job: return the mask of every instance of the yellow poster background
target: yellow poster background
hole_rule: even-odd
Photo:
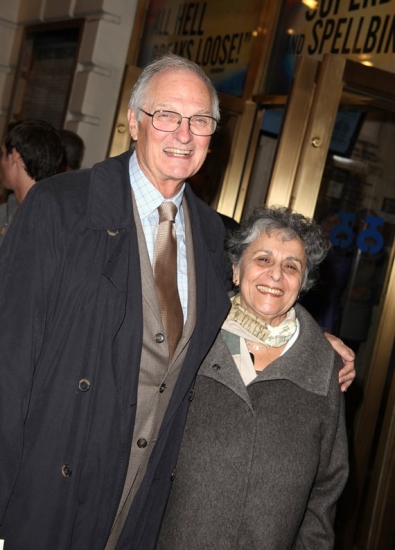
[[[182,2],[175,0],[152,0],[150,3],[142,36],[137,65],[142,68],[161,53],[168,51],[184,57],[200,65],[213,82],[218,91],[238,96],[242,95],[258,20],[263,0],[246,0],[242,2],[234,0],[212,0],[193,2]]]

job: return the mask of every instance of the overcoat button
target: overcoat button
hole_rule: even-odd
[[[145,448],[147,445],[147,440],[143,438],[140,438],[137,442],[137,446],[140,448]]]
[[[159,392],[162,393],[164,392],[167,387],[168,386],[164,383],[162,383],[159,389]]]
[[[163,343],[165,339],[165,338],[164,334],[160,333],[157,333],[155,336],[155,341],[158,343]]]
[[[90,381],[87,379],[81,379],[79,382],[78,386],[80,391],[83,392],[85,392],[89,390],[91,385]]]
[[[118,230],[107,230],[108,235],[112,237],[114,237],[118,234]]]
[[[70,465],[66,464],[65,463],[62,467],[62,475],[66,478],[67,478],[71,477],[72,473],[72,469]]]
[[[176,476],[176,469],[173,469],[171,475],[170,480],[173,481],[174,481],[174,480]]]
[[[215,364],[212,365],[212,368],[216,370],[220,370],[221,366],[220,368],[220,365],[215,363]]]
[[[188,399],[190,402],[194,399],[195,395],[195,390],[193,389],[191,390],[190,390],[189,394]]]

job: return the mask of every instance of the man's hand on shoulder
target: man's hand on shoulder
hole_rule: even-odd
[[[344,392],[346,391],[353,381],[356,375],[355,364],[355,352],[345,345],[342,340],[335,336],[325,331],[324,334],[332,346],[335,350],[341,357],[343,361],[344,366],[339,372],[339,382],[341,387],[341,391]]]

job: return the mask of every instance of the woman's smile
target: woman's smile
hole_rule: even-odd
[[[276,231],[268,235],[264,232],[246,249],[239,264],[234,266],[234,277],[239,280],[241,299],[241,305],[264,321],[274,326],[278,325],[284,318],[286,314],[296,301],[303,283],[306,266],[306,254],[304,244],[300,238],[296,237],[290,240],[285,240],[283,231]]]

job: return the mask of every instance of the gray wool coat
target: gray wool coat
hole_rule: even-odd
[[[157,550],[326,550],[334,547],[333,525],[336,503],[344,487],[348,473],[347,445],[344,414],[344,398],[339,389],[338,374],[341,361],[324,337],[317,324],[301,306],[296,305],[297,315],[300,322],[300,335],[291,349],[261,372],[249,386],[245,387],[226,344],[220,334],[200,369],[195,387],[195,397],[191,405],[178,462],[176,475],[162,528]]]

